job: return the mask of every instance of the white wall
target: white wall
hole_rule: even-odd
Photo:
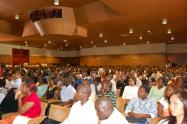
[[[78,57],[80,56],[80,52],[78,51],[63,51],[51,50],[47,50],[46,48],[46,50],[38,48],[28,47],[13,45],[4,44],[0,44],[0,55],[12,55],[12,48],[23,49],[29,49],[30,51],[30,56],[47,56],[62,57]]]
[[[187,53],[187,43],[182,43],[184,44],[168,44],[166,48],[168,54],[169,53]]]
[[[187,43],[183,44],[168,44],[160,43],[158,44],[149,44],[135,45],[119,46],[107,47],[89,48],[83,48],[79,51],[64,51],[50,50],[46,50],[38,48],[28,47],[13,45],[4,44],[0,44],[0,55],[12,55],[12,48],[23,49],[29,49],[30,51],[30,56],[45,56],[64,57],[75,57],[93,55],[106,55],[125,54],[132,54],[151,53],[187,53]]]
[[[131,54],[148,53],[165,53],[166,51],[166,44],[162,43],[158,44],[148,44],[134,45],[120,46],[106,47],[90,48],[84,48],[80,50],[80,54],[81,56],[94,55],[105,55],[122,54]]]

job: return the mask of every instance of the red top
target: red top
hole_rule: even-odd
[[[24,116],[26,116],[32,118],[39,116],[41,112],[41,103],[36,93],[34,92],[32,93],[30,94],[32,95],[27,96],[24,98],[22,104],[23,102],[23,105],[28,102],[34,102],[34,104],[29,110],[22,114]]]

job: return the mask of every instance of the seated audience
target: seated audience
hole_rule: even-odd
[[[157,82],[156,86],[152,86],[151,91],[150,89],[149,97],[157,101],[157,103],[160,99],[161,101],[161,99],[164,95],[165,90],[166,86],[165,88],[166,83],[167,83],[165,78],[164,77],[160,77],[157,81]]]
[[[98,97],[96,100],[95,104],[95,108],[97,112],[98,117],[101,122],[99,123],[104,124],[128,124],[127,120],[125,118],[118,110],[113,107],[112,102],[108,97]]]
[[[19,89],[21,87],[22,81],[20,72],[16,72],[14,75],[14,79],[13,88],[15,88]]]
[[[91,90],[91,94],[89,98],[91,100],[94,102],[95,102],[96,97],[97,97],[95,92],[91,89]],[[82,84],[85,85],[86,85],[90,86],[90,89],[91,87],[90,83],[89,80],[85,79],[83,81],[82,79]]]
[[[48,87],[46,95],[46,100],[48,100],[55,99],[55,95],[57,88],[55,83],[55,79],[53,78],[49,78],[48,83]]]
[[[19,115],[28,117],[27,121],[29,121],[29,118],[33,118],[39,116],[41,112],[41,104],[39,99],[36,93],[37,88],[36,87],[35,83],[31,82],[31,80],[29,79],[25,79],[22,84],[21,89],[20,87],[21,93],[20,95],[19,93],[18,100],[18,113]],[[0,123],[12,124],[13,122],[16,117],[17,116],[14,116],[15,118],[12,117],[8,118],[4,119],[6,120],[1,120]]]
[[[172,116],[171,118],[170,116],[169,123],[170,124],[186,124],[187,122],[187,93],[183,93],[181,97],[181,94],[179,93],[174,93],[170,98],[170,108]]]
[[[180,76],[179,78],[178,76],[174,82],[174,85],[180,89],[181,93],[184,92],[185,92],[184,81],[182,77]]]
[[[47,82],[46,84],[43,78],[44,77],[39,77],[38,79],[37,88],[37,94],[40,99],[41,99],[46,95],[48,87]]]
[[[106,96],[110,98],[114,107],[116,107],[116,95],[112,90],[112,84],[109,82],[111,81],[105,80],[104,79],[102,87],[104,88],[101,88],[101,94],[98,96]]]
[[[178,91],[178,88],[172,85],[168,85],[166,88],[164,95],[164,96],[158,103],[158,115],[160,119],[169,118],[167,117],[171,116],[169,106],[169,100],[172,94]]]
[[[125,112],[127,116],[127,120],[132,123],[140,123],[145,124],[143,123],[147,124],[149,123],[149,119],[152,118],[158,117],[157,116],[157,107],[156,102],[149,98],[148,95],[150,90],[148,85],[144,85],[140,86],[140,87],[138,91],[138,97],[131,100],[130,101],[127,106],[125,110]]]
[[[6,79],[6,83],[5,87],[8,89],[14,88],[13,87],[14,82],[12,74],[7,74]]]
[[[169,106],[171,114],[171,116],[165,119],[160,121],[158,124],[186,124],[187,122],[187,94],[185,93],[182,94],[182,96],[180,92],[175,92],[177,93],[173,93],[170,98],[170,102]]]
[[[129,101],[133,98],[136,98],[138,93],[138,87],[135,86],[136,78],[134,77],[130,77],[128,82],[129,84],[130,85],[126,86],[123,92],[122,100],[123,98],[125,102],[125,107]]]
[[[71,85],[71,83],[70,79],[71,81],[70,77],[66,77],[63,81],[63,87],[61,89],[60,94],[61,102],[63,102],[59,105],[65,105],[72,104],[73,103],[73,99],[75,95],[76,91],[74,87]]]
[[[88,85],[80,84],[77,90],[77,94],[79,98],[79,101],[73,104],[73,105],[68,116],[64,122],[60,124],[97,124],[98,120],[96,113],[96,111],[94,107],[94,103],[89,99],[89,97],[91,93],[91,89]]]
[[[30,81],[32,80],[26,79],[23,83],[21,87],[21,93],[18,97],[18,113],[21,115],[26,116],[32,118],[39,116],[41,112],[41,104],[39,99],[36,93],[37,87],[36,89],[36,84],[32,82]]]

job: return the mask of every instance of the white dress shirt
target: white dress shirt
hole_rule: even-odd
[[[19,89],[20,88],[22,83],[22,79],[20,78],[18,78],[14,80],[13,88],[15,88]]]
[[[122,98],[125,99],[130,99],[138,97],[137,96],[138,91],[138,87],[134,86],[126,86],[124,90]]]
[[[126,119],[118,110],[114,109],[114,110],[111,115],[110,115],[108,119],[104,120],[101,121],[101,124],[128,124],[128,121]]]
[[[98,119],[94,105],[94,103],[90,100],[89,100],[83,105],[82,106],[80,101],[79,101],[73,104],[73,105],[68,116],[63,123],[60,124],[96,124],[98,123]]]
[[[13,88],[14,82],[15,81],[11,80],[10,81],[7,79],[6,78],[6,83],[5,87],[9,89]]]
[[[73,100],[74,96],[76,92],[75,88],[70,84],[68,87],[64,86],[62,88],[60,94],[61,100],[62,102],[66,102],[70,100]]]
[[[3,100],[5,97],[6,96],[2,93],[0,93],[0,104],[1,104]]]

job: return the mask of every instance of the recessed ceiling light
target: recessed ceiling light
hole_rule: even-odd
[[[167,19],[165,18],[162,19],[162,23],[163,25],[167,24]]]
[[[130,28],[129,31],[130,34],[134,33],[133,32],[133,28]]]
[[[139,39],[142,40],[143,38],[142,34],[141,36],[140,34]]]
[[[145,43],[150,44],[150,42],[148,41]]]
[[[91,44],[95,43],[93,42],[95,41],[91,41]]]
[[[26,44],[29,42],[25,41],[25,45]]]
[[[126,44],[127,43],[123,43],[124,47]]]
[[[66,48],[68,45],[69,44],[65,44]]]
[[[15,19],[17,20],[21,19],[20,18],[19,14],[15,14]]]
[[[171,37],[172,42],[175,38],[174,36],[171,36]]]
[[[54,5],[59,5],[59,0],[54,0]]]
[[[104,39],[104,43],[107,43],[109,41],[105,40]]]
[[[48,43],[50,44],[51,42],[49,39]]]
[[[169,34],[173,33],[172,32],[171,29],[168,29],[167,32]]]
[[[66,43],[67,41],[65,38],[64,42]]]
[[[122,34],[119,36],[124,37],[130,36],[127,34]]]
[[[102,38],[103,37],[103,33],[99,33],[99,37]]]
[[[45,48],[47,45],[48,44],[44,44]]]
[[[170,43],[173,43],[175,41],[170,41],[172,40],[166,42]]]

